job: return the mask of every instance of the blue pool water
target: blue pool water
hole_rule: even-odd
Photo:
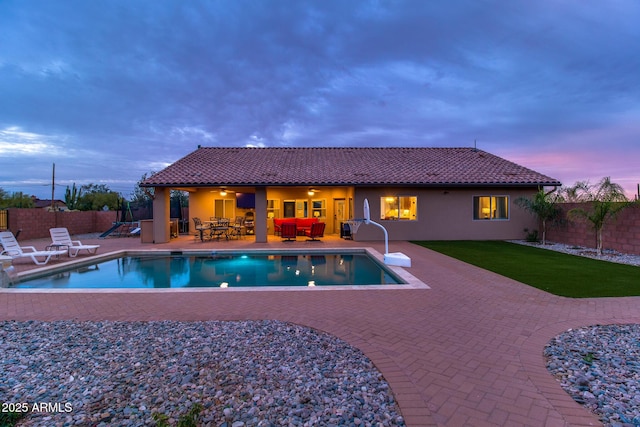
[[[108,288],[185,288],[208,287],[223,288],[285,286],[318,286],[392,284],[402,283],[386,270],[366,253],[342,254],[321,253],[323,254],[251,254],[247,255],[235,254],[160,256],[127,256],[61,272],[15,284],[13,288],[47,288],[51,289]]]

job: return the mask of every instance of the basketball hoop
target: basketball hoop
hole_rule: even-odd
[[[364,219],[350,219],[345,222],[349,225],[351,235],[352,234],[356,234],[358,229],[363,222],[364,224]]]

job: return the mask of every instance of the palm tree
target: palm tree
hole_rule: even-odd
[[[621,211],[630,205],[622,187],[618,184],[612,182],[610,177],[604,177],[595,185],[591,185],[587,182],[579,182],[569,189],[570,193],[576,196],[576,201],[584,202],[590,209],[579,208],[571,209],[568,213],[568,218],[581,219],[590,221],[596,233],[597,249],[597,254],[602,255],[603,242],[602,231],[606,223],[617,215]]]
[[[560,209],[557,204],[558,199],[558,195],[551,192],[545,192],[544,188],[541,188],[531,199],[523,197],[516,199],[515,203],[531,213],[537,216],[542,225],[542,244],[546,245],[546,228],[547,222],[557,218],[560,212]]]

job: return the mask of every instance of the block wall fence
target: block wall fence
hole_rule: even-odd
[[[71,235],[100,232],[101,233],[108,230],[116,219],[116,212],[112,211],[88,211],[52,212],[42,209],[30,209],[8,208],[8,229],[15,234],[21,229],[18,241],[33,239],[50,237],[49,228],[66,227]]]
[[[624,253],[640,255],[640,205],[635,204],[620,212],[614,219],[607,222],[603,229],[603,248],[615,250]],[[562,210],[561,218],[563,219],[561,223],[556,225],[547,225],[547,233],[546,237],[548,241],[592,248],[596,248],[596,234],[590,222],[586,221],[566,221],[568,210],[582,206],[586,211],[589,207],[579,203],[564,203],[560,205]]]

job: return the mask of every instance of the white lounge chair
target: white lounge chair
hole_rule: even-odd
[[[0,243],[4,249],[0,254],[9,256],[15,259],[18,258],[30,258],[36,265],[43,265],[47,264],[52,256],[59,256],[67,253],[67,250],[52,250],[38,251],[32,246],[27,246],[21,247],[16,240],[12,232],[8,231],[4,232],[0,232]],[[38,259],[40,257],[45,259],[40,262]]]
[[[86,250],[90,254],[95,254],[100,246],[101,245],[84,245],[80,240],[72,240],[70,236],[67,228],[50,228],[50,233],[52,241],[52,246],[65,247],[68,249],[68,253],[70,257],[76,257],[81,250]]]

